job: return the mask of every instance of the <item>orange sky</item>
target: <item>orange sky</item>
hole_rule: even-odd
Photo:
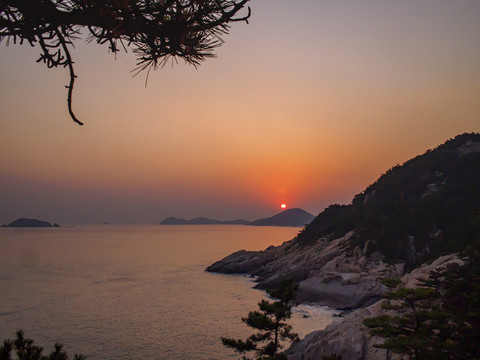
[[[78,76],[74,101],[75,114],[87,124],[80,128],[69,119],[66,107],[67,70],[51,70],[35,62],[39,49],[0,44],[0,161],[0,223],[7,223],[18,217],[34,217],[61,223],[156,223],[168,216],[186,217],[203,216],[222,219],[265,217],[278,212],[281,202],[316,213],[333,202],[346,203],[389,168],[431,148],[460,133],[480,130],[480,2],[464,0],[386,1],[251,0],[252,14],[250,24],[236,23],[216,59],[208,60],[197,70],[182,64],[166,67],[150,74],[148,86],[144,88],[145,74],[132,79],[129,71],[136,67],[133,54],[119,53],[116,62],[103,46],[78,42],[73,55]]]

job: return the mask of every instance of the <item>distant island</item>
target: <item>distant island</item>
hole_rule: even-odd
[[[53,225],[49,222],[36,219],[24,218],[19,218],[7,225],[3,225],[3,227],[55,227],[59,227],[61,226],[55,223]]]
[[[240,225],[263,226],[278,226],[301,227],[311,222],[315,217],[315,216],[299,208],[285,210],[273,216],[252,221],[241,219],[227,221],[223,221],[201,217],[197,217],[190,220],[181,218],[169,217],[160,222],[160,225]]]

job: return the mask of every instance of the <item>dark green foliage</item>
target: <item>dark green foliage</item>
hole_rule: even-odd
[[[284,321],[291,317],[291,310],[294,304],[296,292],[298,285],[291,279],[283,279],[278,288],[267,291],[271,297],[278,300],[274,302],[263,300],[258,304],[259,310],[250,312],[247,317],[242,319],[248,326],[259,331],[252,335],[245,341],[228,338],[222,338],[222,343],[226,346],[231,348],[243,355],[243,359],[248,359],[244,354],[251,351],[255,351],[256,355],[256,359],[283,359],[283,354],[278,354],[278,350],[282,348],[282,342],[287,341],[294,341],[298,339],[298,335],[292,332],[292,327]]]
[[[0,360],[10,360],[11,358],[10,354],[13,348],[13,343],[11,340],[7,339],[6,339],[0,347]]]
[[[442,311],[447,315],[448,323],[441,329],[444,334],[448,335],[445,340],[449,345],[448,349],[449,359],[480,359],[480,253],[477,241],[469,250],[470,255],[466,260],[465,265],[452,264],[441,270],[431,274],[428,279],[422,281],[423,285],[437,290],[441,304]]]
[[[351,249],[358,245],[362,247],[368,239],[375,240],[375,250],[379,250],[391,261],[404,260],[408,270],[426,260],[435,258],[442,254],[459,251],[465,248],[480,231],[480,152],[475,147],[480,141],[480,133],[460,135],[433,150],[427,152],[389,170],[363,192],[355,196],[350,205],[332,205],[321,213],[297,235],[296,242],[300,244],[309,244],[323,237],[335,238],[355,229],[355,235],[350,239]]]
[[[431,272],[427,279],[421,279],[419,283],[420,287],[415,289],[405,288],[400,284],[390,283],[392,290],[385,296],[388,300],[382,307],[392,311],[387,314],[367,319],[363,323],[370,328],[370,334],[385,337],[385,342],[379,346],[401,354],[407,355],[410,359],[446,359],[450,360],[473,359],[480,359],[480,257],[477,250],[472,250],[471,255],[466,261],[464,265],[451,264],[439,270]]]
[[[68,356],[66,352],[63,351],[63,346],[58,343],[55,344],[54,351],[47,356],[43,354],[43,348],[34,344],[33,339],[25,338],[23,330],[18,330],[16,333],[16,339],[13,341],[8,339],[3,341],[3,343],[0,347],[0,360],[12,360],[11,353],[14,349],[18,360],[67,360]],[[75,354],[74,360],[85,360],[86,356]]]
[[[391,291],[384,296],[388,301],[383,304],[383,308],[395,311],[394,315],[383,315],[367,319],[363,323],[370,328],[370,334],[386,338],[385,342],[378,347],[389,349],[396,353],[404,354],[408,355],[411,359],[426,359],[431,358],[432,353],[429,345],[437,340],[431,333],[428,323],[437,316],[430,307],[435,295],[435,291],[427,288],[422,288],[412,289],[403,287],[402,285],[394,282],[390,282]]]
[[[314,241],[323,236],[330,236],[335,237],[344,235],[347,232],[354,229],[356,222],[356,213],[354,208],[350,205],[346,205],[332,204],[323,211],[309,224],[301,231],[297,237],[301,242],[306,243]]]

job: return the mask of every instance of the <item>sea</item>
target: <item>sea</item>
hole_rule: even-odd
[[[240,320],[251,311],[257,309],[257,303],[267,297],[264,291],[253,289],[255,284],[250,276],[213,274],[205,271],[207,266],[237,250],[259,250],[291,240],[301,229],[284,227],[221,226],[101,225],[88,226],[66,226],[58,228],[0,228],[0,340],[14,337],[19,328],[48,354],[59,341],[72,359],[75,353],[86,355],[88,360],[101,359],[147,360],[152,359],[237,359],[238,354],[222,345],[220,337],[245,338],[255,332]],[[312,331],[324,328],[334,320],[335,311],[324,307],[302,305],[294,308],[290,323],[301,338]]]

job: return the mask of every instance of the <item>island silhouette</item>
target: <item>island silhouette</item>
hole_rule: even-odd
[[[49,222],[41,220],[28,218],[19,218],[7,225],[3,225],[3,227],[60,227],[60,225],[56,224],[57,223],[52,224]]]
[[[315,216],[299,208],[294,208],[292,209],[288,209],[270,217],[258,219],[253,221],[250,221],[243,219],[224,221],[202,217],[197,217],[189,220],[181,218],[169,217],[160,222],[159,225],[240,225],[263,226],[278,226],[301,227],[311,222],[315,217]]]

